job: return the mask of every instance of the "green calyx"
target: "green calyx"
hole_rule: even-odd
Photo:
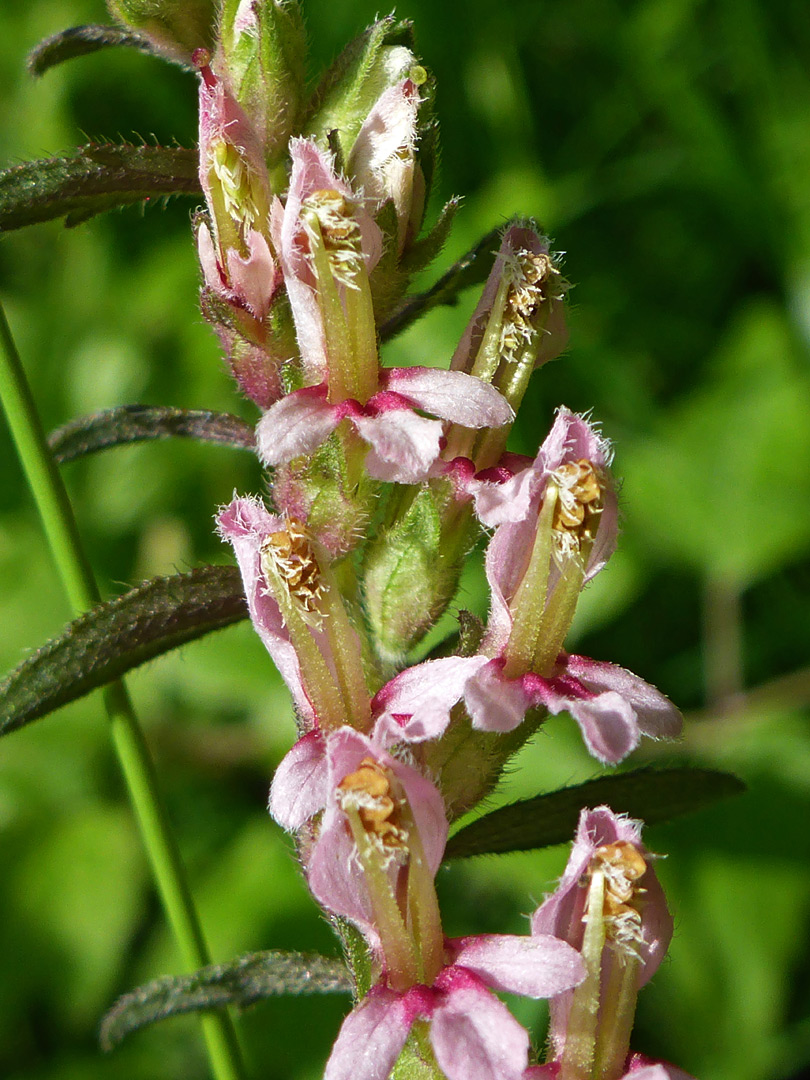
[[[173,58],[189,63],[195,50],[202,48],[210,48],[216,21],[217,5],[214,0],[108,0],[108,8],[115,19],[150,38],[158,49],[167,53]]]
[[[226,80],[230,91],[251,121],[263,145],[268,162],[272,162],[285,153],[289,139],[297,130],[305,101],[306,61],[306,38],[301,10],[297,0],[256,0],[249,4],[242,0],[225,0],[222,11],[217,69]]]
[[[381,94],[408,76],[421,83],[426,79],[425,70],[418,63],[413,50],[412,24],[389,16],[374,24],[348,45],[326,74],[316,92],[304,128],[304,135],[315,137],[324,148],[329,145],[331,133],[335,133],[338,147],[343,159],[347,160],[361,126]]]
[[[390,524],[382,530],[367,551],[363,571],[363,583],[366,613],[379,654],[387,662],[396,662],[416,646],[446,608],[456,591],[463,560],[475,538],[476,528],[469,507],[455,505],[449,482],[438,481],[393,497],[393,511],[389,513]]]

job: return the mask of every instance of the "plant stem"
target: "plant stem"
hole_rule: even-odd
[[[102,696],[110,724],[112,738],[157,887],[185,966],[194,970],[211,962],[178,847],[159,793],[155,768],[127,690],[122,680],[106,686]],[[0,398],[57,567],[71,604],[78,615],[100,601],[97,584],[80,539],[69,498],[47,444],[35,403],[4,312],[0,303]],[[245,1075],[231,1017],[225,1012],[200,1016],[213,1075],[218,1080],[240,1080]]]

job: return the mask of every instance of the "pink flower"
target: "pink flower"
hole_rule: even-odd
[[[243,308],[260,320],[267,315],[272,298],[281,283],[281,274],[269,247],[269,191],[266,168],[260,142],[247,117],[219,78],[206,66],[201,71],[199,98],[200,181],[209,208],[212,228],[202,220],[197,227],[198,252],[206,285],[222,298]]]
[[[506,466],[491,478],[473,477],[456,462],[455,479],[473,495],[484,523],[498,526],[487,551],[486,570],[491,590],[490,614],[480,655],[432,660],[400,673],[378,692],[372,706],[378,718],[378,738],[386,744],[440,738],[449,724],[452,707],[463,700],[474,729],[505,733],[519,726],[530,707],[541,705],[553,714],[567,710],[579,724],[589,752],[603,762],[617,763],[634,750],[643,734],[655,739],[678,735],[682,721],[679,711],[656,689],[623,668],[561,651],[581,586],[604,565],[616,541],[616,498],[603,474],[609,459],[606,445],[583,418],[562,409],[533,463],[513,471]],[[526,586],[536,583],[538,596]]]
[[[499,324],[498,356],[516,360],[527,350],[533,366],[537,367],[560,354],[567,342],[563,298],[567,286],[549,254],[549,241],[528,224],[511,224],[504,232],[498,254],[479,301],[455,352],[451,365],[454,370],[472,371],[482,363],[481,348],[493,322]]]
[[[624,1027],[614,1021],[615,1030],[625,1030],[628,1040],[635,1007],[635,991],[649,981],[663,960],[672,936],[673,924],[660,883],[652,868],[652,858],[641,842],[640,824],[611,811],[607,805],[581,812],[577,833],[566,869],[555,892],[544,901],[532,917],[532,933],[555,936],[584,951],[592,984],[593,1001],[590,1010],[601,1008],[600,985],[606,998],[618,998],[618,981],[630,979],[633,985],[626,988],[620,999],[626,1002]],[[555,1058],[563,1057],[571,1025],[573,994],[568,991],[551,1001],[549,1040]],[[600,955],[587,956],[587,925],[598,918],[604,925]],[[593,910],[592,888],[598,883],[601,902],[598,911]],[[625,1044],[617,1060],[623,1063],[628,1052]],[[588,990],[585,982],[576,994]],[[593,1037],[599,1038],[598,1021]]]
[[[453,706],[462,699],[475,729],[506,733],[520,724],[529,708],[541,704],[551,713],[569,712],[578,723],[590,754],[607,764],[619,762],[636,748],[642,734],[654,739],[673,737],[680,733],[682,717],[673,704],[655,688],[620,666],[562,653],[552,676],[547,678],[531,673],[511,679],[503,675],[503,660],[479,655],[467,658],[451,657],[425,662],[400,673],[378,692],[371,707],[378,716],[377,737],[387,745],[401,741],[414,742],[440,738],[447,728]]]
[[[417,116],[420,100],[416,84],[407,77],[382,93],[363,123],[353,145],[347,166],[356,186],[364,196],[380,206],[390,197],[397,215],[397,248],[399,253],[418,230],[424,205],[424,180],[416,166],[415,151],[417,135]]]
[[[413,830],[417,833],[431,882],[442,860],[448,829],[442,797],[434,785],[413,768],[395,759],[366,736],[347,726],[325,736],[314,731],[297,742],[278,766],[271,787],[269,806],[273,816],[285,830],[295,831],[322,810],[317,839],[307,855],[306,866],[309,887],[322,906],[357,923],[372,943],[378,943],[372,899],[359,859],[357,841],[347,825],[347,804],[370,807],[376,798],[391,811],[387,817],[382,809],[369,833],[369,843],[377,847],[395,894],[408,872]],[[379,781],[380,793],[369,790]],[[347,786],[347,777],[355,777]]]
[[[269,513],[258,498],[238,497],[221,510],[216,518],[220,535],[232,545],[241,571],[250,615],[253,625],[274,661],[293,697],[296,709],[309,724],[316,723],[317,718],[303,685],[299,661],[285,626],[278,604],[267,587],[261,563],[261,546],[270,534],[284,527],[284,519]]]
[[[531,463],[504,480],[475,479],[470,486],[475,502],[476,513],[485,525],[497,528],[486,554],[486,571],[491,590],[490,635],[500,643],[507,640],[513,624],[513,614],[510,608],[524,574],[538,527],[538,514],[551,484],[555,489],[559,511],[552,529],[553,556],[547,591],[551,593],[560,575],[562,563],[578,553],[576,529],[565,525],[581,515],[585,507],[578,503],[579,462],[587,462],[591,473],[585,480],[599,483],[601,504],[595,526],[591,525],[583,581],[591,580],[606,564],[616,545],[618,530],[618,513],[615,493],[606,476],[611,456],[609,445],[585,418],[560,407],[550,432]]]
[[[221,537],[232,544],[242,575],[250,615],[255,628],[291,692],[303,727],[336,726],[348,722],[362,723],[368,716],[368,694],[362,677],[359,640],[356,633],[335,600],[331,583],[305,531],[294,520],[270,514],[259,499],[240,497],[221,510],[216,520]],[[334,633],[342,635],[340,658],[336,654]],[[348,698],[340,687],[350,690]],[[337,673],[342,663],[342,679]],[[353,669],[347,666],[353,658]]]
[[[271,213],[271,233],[274,246],[279,253],[286,287],[292,309],[306,383],[319,384],[328,378],[330,365],[339,359],[329,355],[330,342],[318,298],[319,280],[312,260],[311,241],[302,213],[307,200],[329,195],[336,208],[342,202],[343,217],[338,226],[341,233],[351,233],[356,250],[343,249],[343,280],[336,287],[345,296],[346,283],[356,274],[370,274],[382,254],[382,233],[347,182],[336,173],[332,160],[313,141],[298,138],[290,140],[289,149],[292,162],[289,190],[284,205],[276,198]]]
[[[416,1020],[429,1021],[429,1039],[438,1064],[448,1080],[521,1080],[526,1067],[529,1045],[528,1034],[488,988],[539,998],[549,997],[579,982],[584,972],[575,950],[558,948],[564,943],[548,938],[532,949],[529,939],[507,935],[485,935],[446,942],[451,962],[443,967],[431,985],[414,985],[402,993],[378,984],[344,1021],[326,1068],[324,1080],[387,1080]]]
[[[383,371],[381,381],[382,389],[362,405],[352,398],[331,405],[325,383],[295,391],[270,407],[260,422],[256,433],[260,457],[269,466],[280,464],[315,450],[345,418],[371,449],[365,462],[368,473],[381,480],[404,483],[415,483],[426,478],[441,449],[443,426],[441,420],[431,420],[416,414],[417,408],[468,427],[496,427],[512,418],[511,410],[499,393],[486,383],[461,373],[418,367]]]

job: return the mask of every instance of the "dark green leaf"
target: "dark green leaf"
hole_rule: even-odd
[[[178,194],[201,195],[197,166],[197,151],[176,147],[89,144],[69,157],[32,161],[0,172],[0,231],[6,231],[64,216],[68,227],[77,224],[100,212],[154,198]]]
[[[60,636],[51,640],[20,665],[0,685],[0,735],[8,733],[116,679],[140,664],[215,630],[248,617],[239,570],[231,566],[206,566],[187,573],[152,579],[109,602],[98,605],[69,624]]]
[[[646,769],[607,776],[509,805],[485,815],[461,829],[449,840],[445,855],[447,859],[529,850],[570,842],[573,838],[581,808],[608,804],[615,813],[625,813],[648,824],[665,821],[744,791],[746,786],[735,776],[719,771],[692,768]]]
[[[36,76],[41,76],[49,69],[65,61],[92,53],[102,49],[117,46],[131,47],[146,53],[154,54],[155,50],[146,38],[134,32],[116,27],[103,25],[82,25],[66,29],[47,38],[40,42],[29,55],[27,64],[29,72]]]
[[[106,1050],[111,1049],[127,1035],[147,1025],[171,1016],[232,1006],[243,1008],[263,998],[287,994],[304,995],[351,992],[352,986],[349,973],[343,961],[318,955],[268,951],[245,955],[225,964],[208,966],[188,976],[160,978],[121,998],[103,1018],[100,1033],[101,1046]]]
[[[52,432],[47,439],[55,460],[61,464],[104,449],[141,441],[162,439],[174,436],[191,438],[236,448],[255,450],[254,428],[248,423],[235,415],[201,410],[188,410],[177,408],[140,405],[127,405],[73,420]]]
[[[380,326],[381,341],[389,340],[406,329],[414,322],[434,307],[445,305],[452,306],[457,303],[458,295],[462,290],[485,281],[494,263],[500,241],[500,229],[494,229],[483,237],[481,241],[452,266],[427,292],[406,299],[394,313]]]

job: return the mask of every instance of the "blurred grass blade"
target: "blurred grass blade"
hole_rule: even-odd
[[[101,212],[154,198],[180,194],[201,196],[196,151],[177,147],[88,144],[70,156],[33,161],[0,171],[0,231],[8,231],[44,221],[65,217],[66,226],[73,226]]]
[[[155,55],[155,50],[146,38],[136,33],[113,26],[89,24],[68,28],[41,41],[28,56],[27,65],[29,72],[35,76],[41,76],[49,69],[65,61],[92,53],[105,48],[120,46],[129,47]]]
[[[406,329],[414,322],[435,307],[445,305],[452,306],[457,302],[458,294],[465,289],[484,282],[492,269],[500,242],[500,229],[496,228],[487,233],[478,243],[459,260],[426,292],[406,299],[394,313],[380,327],[381,341],[387,341]],[[430,236],[425,238],[426,243]]]
[[[240,574],[236,567],[211,565],[187,573],[152,579],[111,601],[96,606],[67,625],[63,633],[40,648],[0,683],[0,735],[6,734],[122,676],[126,672],[159,655],[248,616]]]
[[[746,790],[744,783],[733,775],[719,771],[693,768],[645,769],[604,777],[505,806],[476,820],[458,831],[448,842],[445,855],[447,859],[530,850],[569,842],[573,839],[580,810],[606,804],[615,812],[627,814],[648,824],[666,821]]]
[[[109,448],[136,442],[174,437],[186,437],[231,447],[251,450],[255,448],[254,429],[250,424],[235,415],[204,410],[189,410],[170,407],[137,405],[119,407],[76,419],[53,431],[47,439],[55,460],[60,464]]]
[[[147,1025],[174,1015],[220,1008],[231,1005],[243,1008],[263,998],[287,994],[302,995],[352,992],[351,977],[343,961],[319,955],[276,951],[266,951],[245,955],[225,964],[208,966],[189,976],[165,977],[153,981],[122,997],[104,1017],[100,1032],[102,1049],[110,1050],[129,1034]]]

